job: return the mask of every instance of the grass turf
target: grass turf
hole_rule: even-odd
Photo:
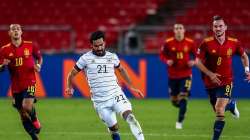
[[[188,104],[188,109],[186,119],[184,123],[184,130],[175,130],[175,124],[177,117],[178,110],[172,106],[169,100],[159,99],[146,99],[144,100],[131,100],[133,107],[134,114],[141,125],[145,135],[145,140],[207,140],[211,139],[212,129],[215,116],[209,104],[208,100],[190,100]],[[98,117],[92,106],[91,101],[82,99],[41,99],[36,105],[38,115],[43,127],[40,136],[39,134],[41,140],[111,140],[106,127]],[[30,139],[23,129],[16,110],[11,105],[11,100],[3,97],[0,101],[0,140],[26,140]],[[238,120],[234,120],[229,112],[226,113],[226,123],[221,140],[250,140],[250,100],[238,100],[238,107],[241,113],[241,118]],[[134,140],[134,138],[131,134],[128,125],[118,116],[118,121],[120,126],[121,140]]]

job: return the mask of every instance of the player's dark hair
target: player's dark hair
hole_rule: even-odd
[[[96,40],[102,38],[103,38],[103,41],[105,39],[105,35],[104,32],[100,31],[96,31],[92,33],[90,37],[90,43],[92,44],[94,40]]]
[[[213,21],[221,20],[225,21],[224,20],[221,16],[217,15],[213,16]]]

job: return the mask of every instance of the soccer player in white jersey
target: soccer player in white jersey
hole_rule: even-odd
[[[105,50],[105,37],[104,33],[100,31],[95,31],[97,32],[92,33],[90,39],[92,50],[82,55],[76,63],[72,71],[68,74],[67,81],[67,86],[66,93],[69,95],[73,95],[72,79],[74,78],[76,74],[82,70],[85,72],[90,89],[92,94],[90,99],[93,101],[94,107],[98,114],[101,120],[103,120],[109,129],[109,131],[113,140],[120,140],[118,129],[118,125],[116,117],[116,113],[121,115],[127,123],[128,123],[133,134],[137,140],[144,140],[144,136],[141,128],[139,123],[136,119],[132,112],[131,104],[124,94],[122,90],[117,81],[118,81],[115,72],[116,68],[129,85],[131,90],[136,91],[142,98],[143,96],[142,92],[133,86],[131,81],[126,71],[122,66],[116,54],[109,52]]]

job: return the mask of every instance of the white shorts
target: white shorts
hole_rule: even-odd
[[[117,123],[116,114],[116,113],[122,115],[125,111],[130,110],[132,111],[132,107],[130,102],[129,101],[123,93],[119,94],[113,98],[109,100],[103,102],[99,102],[99,103],[94,102],[94,107],[100,118],[108,127],[112,127],[113,126]]]

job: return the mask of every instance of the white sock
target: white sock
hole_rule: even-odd
[[[130,127],[131,131],[137,140],[144,140],[144,136],[142,130],[138,121],[136,120],[134,115],[133,114],[129,114],[126,119],[126,120],[128,123]]]

